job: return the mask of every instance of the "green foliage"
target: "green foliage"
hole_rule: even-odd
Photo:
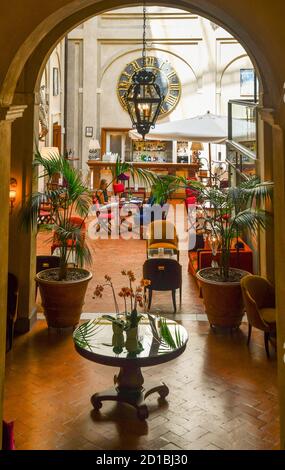
[[[178,349],[178,348],[182,347],[184,343],[183,338],[181,335],[180,330],[178,326],[175,326],[175,330],[173,335],[169,328],[167,323],[167,319],[161,316],[160,321],[160,326],[161,344],[162,348]]]
[[[143,315],[139,314],[138,313],[136,309],[134,308],[131,313],[128,313],[126,317],[127,319],[126,329],[134,328],[137,327]]]
[[[102,319],[103,318],[113,323],[119,327],[123,329],[122,330],[126,329],[126,322],[124,320],[116,318],[115,316],[107,315],[102,315]]]
[[[75,343],[81,348],[83,349],[87,349],[91,351],[96,347],[92,343],[92,341],[94,334],[98,333],[101,328],[102,330],[102,324],[100,323],[100,319],[96,319],[88,322],[83,323],[80,327],[76,329],[73,335]]]
[[[140,168],[135,166],[131,163],[125,162],[121,162],[119,158],[118,158],[115,165],[113,169],[113,179],[111,185],[114,181],[118,181],[118,178],[121,174],[128,173],[130,174],[134,181],[136,181],[140,184],[146,186],[152,186],[157,180],[157,175],[151,171],[147,169]]]
[[[270,220],[270,214],[264,208],[267,201],[271,199],[273,192],[273,183],[269,182],[260,182],[258,178],[252,177],[242,183],[238,186],[224,189],[220,189],[216,187],[205,187],[201,186],[198,201],[200,203],[205,215],[205,231],[218,240],[219,248],[221,251],[220,270],[220,274],[223,281],[227,281],[229,277],[229,264],[230,252],[232,241],[248,231],[253,235],[257,233],[260,228],[265,229]]]
[[[152,192],[154,200],[154,203],[159,204],[165,204],[173,192],[177,190],[182,184],[183,186],[183,181],[175,176],[171,175],[164,175],[162,176],[158,176],[156,181],[152,187]]]
[[[262,182],[256,177],[252,177],[242,182],[239,186],[222,189],[216,186],[206,187],[200,182],[192,180],[190,186],[188,180],[183,177],[178,177],[169,175],[158,179],[153,187],[153,193],[155,202],[165,201],[173,192],[179,189],[184,189],[189,186],[198,192],[197,201],[204,213],[204,218],[205,222],[204,227],[205,231],[218,239],[221,251],[220,271],[221,277],[225,282],[229,276],[229,262],[231,243],[233,239],[248,231],[255,235],[260,228],[265,229],[270,220],[270,215],[264,209],[264,204],[271,199],[273,192],[273,182]]]
[[[89,210],[92,203],[92,197],[87,186],[83,182],[80,173],[75,169],[71,167],[69,163],[63,156],[56,154],[49,154],[48,158],[43,158],[38,149],[33,164],[38,178],[45,178],[45,190],[42,192],[35,192],[26,199],[21,212],[21,222],[26,227],[36,228],[38,216],[41,206],[44,204],[48,205],[51,217],[49,224],[53,229],[55,237],[59,241],[60,261],[60,269],[59,280],[66,279],[67,267],[71,254],[74,253],[79,266],[83,266],[84,263],[91,263],[91,254],[85,242],[82,232],[82,226],[88,215]],[[83,221],[81,226],[75,225],[70,222],[71,216],[79,216]],[[59,176],[60,175],[63,181],[63,186],[55,186],[53,183],[54,178]],[[70,238],[72,241],[72,247],[68,249],[68,245]]]

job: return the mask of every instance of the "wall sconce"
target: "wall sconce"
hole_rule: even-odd
[[[9,192],[10,210],[10,214],[12,213],[16,199],[16,194],[17,180],[14,178],[10,178],[10,188]]]

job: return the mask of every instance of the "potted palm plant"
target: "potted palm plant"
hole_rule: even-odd
[[[248,273],[230,266],[230,254],[232,249],[238,250],[242,248],[239,237],[249,231],[254,236],[260,228],[265,229],[269,214],[262,208],[267,198],[271,197],[273,184],[269,182],[261,182],[254,176],[235,187],[220,189],[216,187],[205,187],[197,183],[192,183],[199,191],[198,201],[204,213],[204,225],[213,254],[213,258],[219,253],[219,261],[213,259],[212,267],[201,269],[197,275],[202,291],[206,313],[209,321],[212,326],[228,327],[232,328],[240,326],[243,315],[243,306],[240,283],[241,278]]]
[[[49,326],[58,328],[73,327],[79,322],[87,286],[92,277],[91,273],[82,266],[91,262],[91,255],[85,240],[85,222],[92,202],[92,198],[87,186],[83,182],[80,174],[76,169],[72,168],[67,160],[62,156],[51,153],[46,159],[37,150],[34,161],[34,166],[37,170],[38,178],[45,178],[45,188],[43,192],[37,191],[30,195],[24,203],[21,213],[21,220],[24,225],[36,229],[38,216],[42,205],[49,208],[50,214],[49,223],[54,231],[50,242],[57,246],[60,259],[59,267],[45,270],[38,273],[36,279],[40,290],[44,312]],[[60,175],[62,179],[62,185],[54,184],[54,180]],[[69,267],[73,258],[75,267]]]
[[[206,312],[211,325],[234,328],[240,325],[243,314],[243,307],[240,280],[247,272],[232,268],[230,264],[230,254],[233,247],[238,251],[241,244],[239,237],[249,231],[253,236],[261,229],[265,229],[269,214],[262,208],[266,200],[272,196],[273,182],[260,182],[258,178],[252,177],[242,182],[239,186],[222,189],[219,188],[218,179],[216,185],[211,187],[205,187],[201,182],[191,181],[190,187],[197,191],[197,203],[204,220],[204,230],[212,247],[213,259],[212,267],[199,270],[197,275],[202,291]],[[156,200],[166,198],[178,188],[185,188],[189,186],[189,182],[185,178],[169,176],[161,180],[155,185],[154,194]]]

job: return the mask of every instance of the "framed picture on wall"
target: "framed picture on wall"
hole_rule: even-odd
[[[93,137],[93,127],[91,127],[87,126],[86,128],[85,126],[85,136],[88,137]]]
[[[240,69],[240,95],[244,97],[253,96],[254,96],[254,91],[255,73],[254,69]]]
[[[59,69],[57,67],[53,67],[53,96],[57,96],[59,93]]]

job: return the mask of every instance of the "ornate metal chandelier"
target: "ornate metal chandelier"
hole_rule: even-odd
[[[142,135],[143,140],[150,129],[155,127],[155,123],[158,117],[164,97],[156,81],[156,76],[150,71],[146,70],[146,8],[144,3],[143,10],[143,39],[142,62],[143,64],[142,69],[135,73],[132,78],[132,83],[127,91],[125,95],[128,111],[132,121],[132,127],[137,129],[137,132]]]

